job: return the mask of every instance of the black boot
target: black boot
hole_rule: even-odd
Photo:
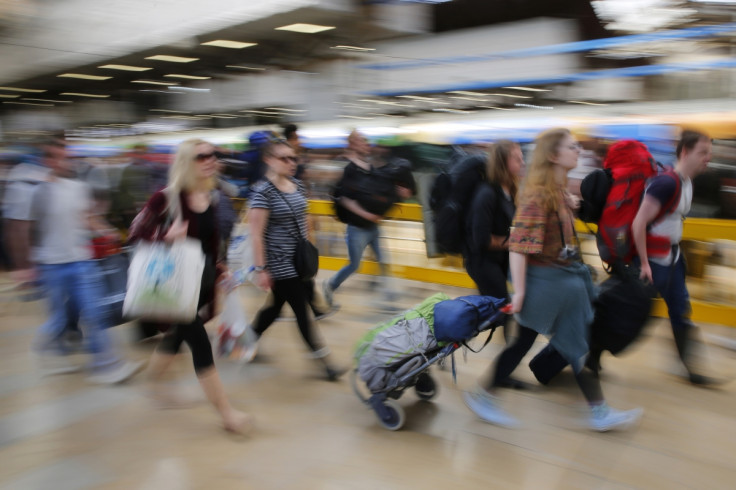
[[[695,372],[692,357],[693,355],[692,350],[695,341],[692,337],[694,326],[690,325],[683,328],[673,329],[674,340],[678,351],[679,356],[685,367],[688,373],[688,379],[693,385],[704,386],[712,386],[721,383],[714,378]]]

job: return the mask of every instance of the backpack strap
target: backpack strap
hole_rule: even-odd
[[[661,207],[659,212],[655,218],[650,224],[651,226],[658,222],[666,216],[674,212],[678,205],[681,197],[682,189],[682,179],[675,171],[668,170],[658,175],[662,176],[666,175],[675,181],[675,191],[667,202]]]

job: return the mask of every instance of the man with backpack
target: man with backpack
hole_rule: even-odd
[[[705,171],[710,160],[712,145],[710,138],[703,133],[687,130],[682,135],[676,150],[677,160],[674,167],[675,174],[680,178],[681,186],[669,176],[662,174],[652,178],[647,185],[642,202],[632,224],[632,234],[641,269],[640,278],[653,284],[667,305],[672,328],[678,353],[688,372],[690,382],[697,385],[711,385],[716,381],[696,372],[693,363],[693,354],[695,325],[689,320],[690,306],[689,295],[686,285],[685,261],[679,245],[683,231],[683,220],[690,210],[693,192],[692,179]],[[676,194],[680,186],[679,200],[669,213],[658,219],[661,210]],[[664,241],[670,246],[659,253],[653,252],[651,241],[658,242]]]
[[[344,281],[358,269],[365,249],[370,245],[379,263],[382,275],[387,276],[388,268],[380,246],[378,225],[384,216],[395,203],[410,196],[412,192],[409,188],[396,184],[392,178],[383,171],[376,171],[369,160],[371,149],[369,142],[363,134],[356,130],[348,136],[348,147],[344,155],[348,161],[342,177],[336,186],[334,197],[336,212],[339,219],[347,224],[346,239],[348,249],[349,263],[330,278],[323,282],[323,294],[328,305],[333,306],[333,293]]]

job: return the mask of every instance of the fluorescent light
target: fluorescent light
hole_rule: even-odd
[[[54,105],[52,104],[31,103],[27,102],[26,102],[4,101],[3,104],[22,105],[36,106],[49,107],[54,107]]]
[[[240,49],[249,47],[257,45],[257,43],[240,42],[236,41],[226,40],[214,40],[208,42],[200,43],[203,45],[220,47],[227,48],[236,49]]]
[[[198,76],[182,74],[167,74],[163,77],[176,78],[188,79],[197,80],[205,80],[210,79],[213,77],[203,76]]]
[[[112,69],[116,70],[129,71],[138,72],[147,71],[153,69],[150,67],[144,67],[128,65],[112,64],[100,66],[97,68],[104,69]]]
[[[583,105],[600,106],[606,106],[610,104],[601,103],[597,103],[582,101],[577,101],[571,100],[566,102],[570,103]]]
[[[506,97],[524,99],[528,99],[533,97],[531,96],[518,95],[512,94],[508,94],[497,93],[493,94],[488,94],[492,96]]]
[[[172,62],[183,63],[187,63],[199,60],[199,58],[191,58],[175,56],[167,55],[153,55],[155,56],[146,57],[145,59],[160,61]]]
[[[462,95],[475,96],[479,96],[484,97],[490,95],[484,93],[468,91],[451,91],[447,93],[449,93]]]
[[[0,94],[0,98],[17,98],[21,96],[19,95],[1,94]]]
[[[436,108],[431,111],[438,112],[456,113],[459,114],[470,114],[475,112],[476,111],[461,110],[457,109],[443,108]]]
[[[158,109],[151,109],[148,111],[153,112],[157,112],[174,113],[185,114],[189,114],[192,112],[190,111],[180,111],[176,110]]]
[[[208,117],[214,118],[225,119],[231,119],[240,117],[241,116],[226,114],[212,114]]]
[[[170,86],[167,88],[175,93],[177,92],[175,91],[198,92],[210,92],[210,88],[195,88],[191,87],[175,86]]]
[[[113,77],[107,76],[102,76],[90,75],[74,73],[65,73],[56,76],[62,78],[72,78],[88,80],[96,80],[98,81],[111,79]]]
[[[307,110],[303,109],[296,109],[277,107],[269,107],[264,109],[269,110],[280,111],[299,112],[304,112]]]
[[[75,93],[69,92],[71,93],[61,93],[60,95],[72,96],[76,96],[94,98],[107,98],[111,96],[109,95],[92,94],[86,93]]]
[[[23,97],[23,99],[21,100],[28,101],[37,101],[41,102],[60,103],[71,103],[74,101],[66,100],[53,100],[49,99],[31,98]]]
[[[350,115],[340,115],[337,117],[341,118],[358,119],[363,120],[367,120],[374,119],[371,117],[356,116]]]
[[[9,91],[23,92],[32,93],[41,93],[46,92],[46,90],[34,89],[30,89],[14,87],[6,87],[0,86],[0,90]]]
[[[329,49],[335,49],[351,51],[362,52],[368,52],[377,50],[374,48],[369,48],[361,47],[346,45],[337,45],[339,46],[334,46]]]
[[[513,104],[517,107],[522,107],[538,109],[552,110],[555,107],[549,106],[542,106],[529,104],[525,104],[515,103],[517,104]]]
[[[524,91],[537,92],[547,92],[551,91],[547,89],[543,89],[528,87],[515,86],[511,86],[509,87],[503,87],[501,88],[507,89],[511,89]]]
[[[131,83],[147,84],[156,85],[173,86],[178,85],[178,82],[155,81],[152,80],[133,80]]]
[[[280,30],[311,34],[325,31],[335,29],[335,26],[326,26],[313,24],[301,23],[294,24],[283,26],[275,28],[275,30]]]
[[[267,68],[259,67],[252,67],[236,65],[226,65],[226,68],[239,69],[247,70],[260,71],[265,71],[266,69]]]

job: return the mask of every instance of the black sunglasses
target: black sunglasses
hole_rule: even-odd
[[[217,156],[215,152],[198,154],[195,156],[195,160],[200,161],[204,161]]]
[[[293,156],[276,156],[274,157],[285,163],[296,163],[297,161],[297,157]]]

